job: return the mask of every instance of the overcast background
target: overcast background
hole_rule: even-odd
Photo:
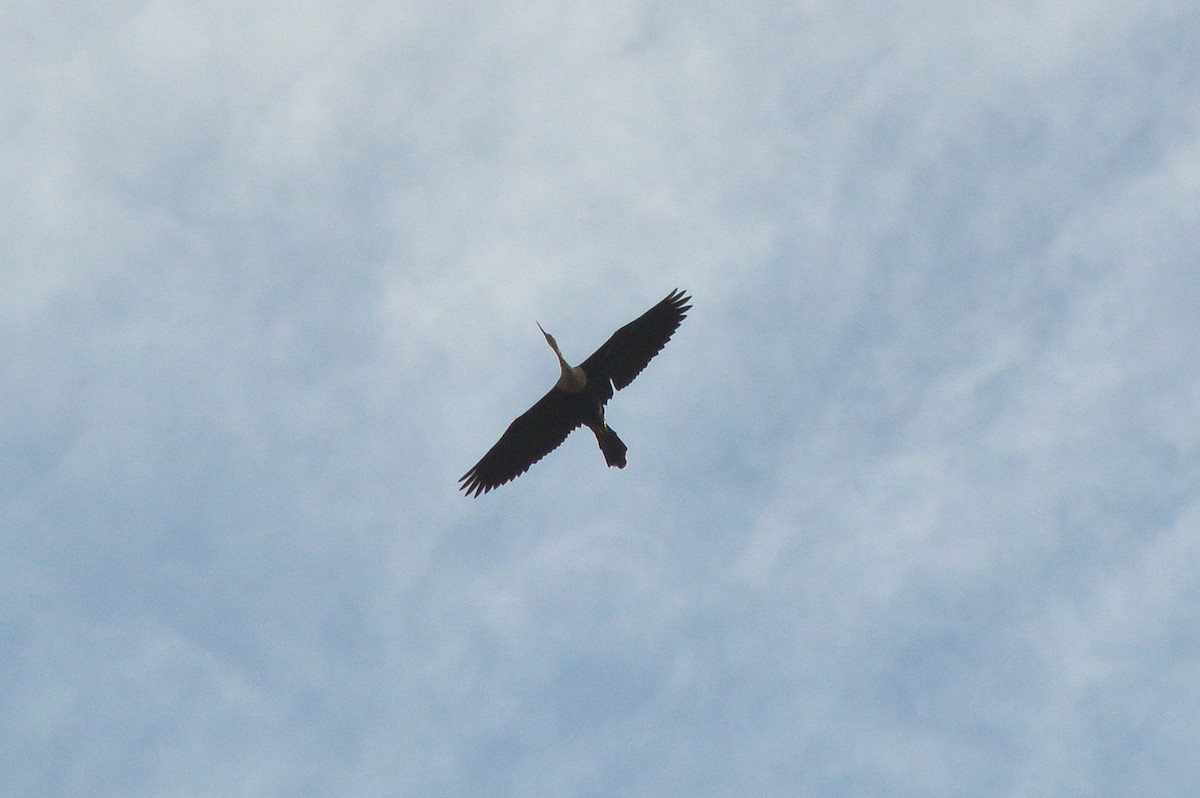
[[[1185,796],[1200,790],[1200,8],[1194,0],[1018,2],[522,2],[39,2],[15,0],[0,10],[0,794],[11,796]],[[609,420],[630,446],[628,469],[607,469],[591,435],[579,434],[517,481],[475,501],[456,493],[456,481],[558,374],[535,319],[577,360],[678,285],[696,306],[664,353],[609,405]]]

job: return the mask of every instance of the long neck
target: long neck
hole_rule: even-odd
[[[557,347],[553,347],[561,367],[561,374],[556,384],[557,388],[564,391],[575,393],[583,390],[587,383],[586,375],[581,368],[570,366],[563,357]]]

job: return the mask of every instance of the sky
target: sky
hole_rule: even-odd
[[[1200,789],[1200,273],[1200,6],[1188,0],[604,3],[102,1],[94,4],[16,0],[0,8],[0,770],[5,796],[981,796],[1182,796]],[[607,409],[629,452],[627,469],[607,469],[591,435],[580,432],[518,480],[476,500],[457,492],[457,480],[558,376],[539,321],[575,362],[677,286],[692,293],[694,308],[666,349]]]

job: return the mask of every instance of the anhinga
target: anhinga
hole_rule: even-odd
[[[498,441],[473,468],[460,478],[460,487],[467,495],[478,496],[517,477],[561,444],[572,431],[584,425],[592,430],[609,467],[625,468],[627,447],[605,421],[604,406],[614,393],[630,384],[671,338],[691,307],[690,297],[680,290],[675,290],[643,315],[618,330],[598,349],[578,366],[569,366],[552,335],[542,330],[543,335],[559,360],[561,374],[555,386],[528,410],[512,423]]]

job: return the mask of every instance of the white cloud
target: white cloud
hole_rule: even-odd
[[[210,7],[167,3],[4,13],[0,297],[0,549],[5,602],[2,748],[16,753],[15,794],[435,794],[1042,794],[1179,794],[1195,781],[1195,546],[1197,452],[1196,195],[1196,14],[1187,4],[880,7],[872,4],[530,6],[518,11],[414,3],[312,4]],[[695,309],[665,352],[608,410],[631,449],[628,469],[606,470],[590,439],[573,439],[515,483],[472,502],[453,483],[556,373],[532,321],[542,321],[576,360],[676,284],[695,293]]]

